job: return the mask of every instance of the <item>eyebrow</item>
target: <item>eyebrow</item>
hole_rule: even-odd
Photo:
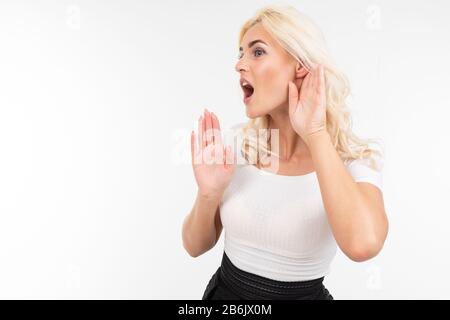
[[[259,39],[255,40],[254,40],[250,42],[249,41],[248,48],[250,48],[255,44],[259,42],[260,42],[266,45],[267,47],[267,44],[263,41]],[[239,49],[240,53],[243,49],[241,46]]]

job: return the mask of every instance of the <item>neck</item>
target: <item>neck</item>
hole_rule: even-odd
[[[287,107],[280,110],[281,111],[275,111],[269,114],[269,129],[278,129],[279,135],[279,156],[280,160],[288,161],[292,160],[301,159],[305,157],[309,156],[309,149],[300,136],[296,133],[291,124],[289,115]]]

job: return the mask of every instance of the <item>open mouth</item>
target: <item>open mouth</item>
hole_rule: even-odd
[[[247,83],[242,85],[242,88],[244,92],[244,99],[246,99],[252,96],[254,92],[254,88],[249,84]]]

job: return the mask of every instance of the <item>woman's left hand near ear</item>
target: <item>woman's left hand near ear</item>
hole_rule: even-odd
[[[326,105],[325,82],[323,66],[319,64],[317,67],[307,74],[303,80],[299,90],[298,91],[296,84],[290,81],[288,85],[289,113],[291,123],[293,128],[302,139],[308,144],[308,140],[311,135],[324,131],[327,132],[326,127]]]

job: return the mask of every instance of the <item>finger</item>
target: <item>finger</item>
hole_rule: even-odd
[[[215,164],[223,164],[224,160],[224,150],[222,146],[223,145],[216,144],[215,143],[214,148]]]
[[[224,164],[227,169],[233,166],[237,161],[236,162],[236,157],[233,152],[231,146],[227,146],[225,149],[225,164]]]
[[[217,117],[214,113],[211,113],[212,118],[213,136],[214,144],[222,144],[221,134],[220,130],[220,126],[219,121]]]
[[[195,165],[196,163],[197,150],[196,141],[195,133],[193,130],[191,133],[191,152],[192,164]]]
[[[230,147],[228,146],[227,145],[224,149],[224,164],[225,168],[228,168],[230,164]]]
[[[311,68],[310,73],[308,75],[308,82],[307,86],[308,88],[308,92],[311,92],[309,91],[314,90],[315,73],[315,68]]]
[[[321,71],[320,88],[320,96],[321,102],[322,104],[326,104],[326,94],[325,77],[325,70],[323,66],[321,66]]]
[[[321,64],[320,75],[320,92],[323,94],[325,94],[325,71],[323,66]]]
[[[223,147],[223,156],[224,154],[223,158],[223,162],[225,169],[226,167],[226,163],[227,151],[227,147]]]
[[[320,94],[321,86],[321,66],[320,64],[316,67],[315,76],[315,89],[318,94]]]
[[[201,115],[198,122],[198,135],[199,133],[198,141],[199,149],[202,151],[206,146],[204,130],[204,119]]]
[[[205,115],[206,133],[206,145],[213,144],[212,135],[212,124],[210,112],[205,109]]]
[[[311,69],[305,77],[302,84],[301,89],[302,91],[303,89],[304,93],[308,92],[310,89],[311,83],[311,79],[313,75],[312,72],[312,70]]]
[[[206,120],[204,116],[202,118],[202,145],[205,149],[207,145],[206,132]]]
[[[311,78],[312,75],[310,70],[307,75],[304,78],[301,85],[300,89],[299,98],[300,100],[304,99],[310,90],[310,86]]]
[[[298,102],[298,93],[296,85],[291,81],[289,81],[288,86],[288,94],[289,112],[290,114],[294,114],[296,110]]]

